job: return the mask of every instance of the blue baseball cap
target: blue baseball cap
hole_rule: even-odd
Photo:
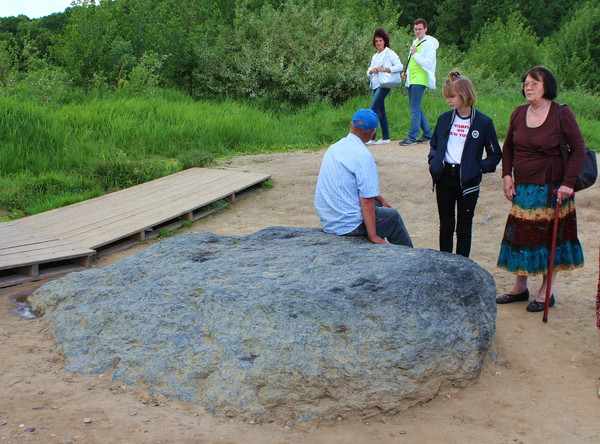
[[[378,125],[379,120],[377,114],[372,110],[363,108],[355,112],[352,118],[352,124],[357,127],[365,130],[369,130],[376,129]]]

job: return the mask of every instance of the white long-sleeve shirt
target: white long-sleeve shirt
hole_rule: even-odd
[[[370,83],[371,89],[375,89],[379,87],[379,80],[378,73],[372,74],[368,74],[371,70],[380,66],[390,69],[390,72],[402,72],[403,66],[398,55],[387,46],[383,51],[375,53],[375,54],[372,58],[370,65],[367,71],[367,75],[370,79]]]
[[[421,48],[421,52],[413,54],[412,57],[419,66],[424,69],[427,74],[428,79],[428,83],[427,87],[431,89],[436,89],[436,83],[435,71],[436,67],[436,52],[439,47],[439,41],[430,35],[426,35],[422,40]],[[410,70],[407,71],[406,87],[410,86]],[[412,42],[415,46],[420,42],[417,38]]]

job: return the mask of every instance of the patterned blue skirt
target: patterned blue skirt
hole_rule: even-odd
[[[556,202],[556,197],[552,191],[558,189],[558,185],[517,184],[512,207],[508,216],[500,251],[497,266],[517,275],[531,276],[548,273]],[[569,270],[583,266],[584,261],[582,248],[577,236],[577,224],[574,198],[563,199],[559,212],[559,219],[554,264],[554,271]]]

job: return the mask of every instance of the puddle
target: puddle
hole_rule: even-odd
[[[34,319],[38,317],[32,310],[30,304],[28,300],[29,292],[24,294],[19,294],[10,298],[12,302],[17,306],[13,308],[12,307],[11,311],[20,317],[27,319]]]

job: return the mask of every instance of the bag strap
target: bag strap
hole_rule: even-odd
[[[564,134],[562,130],[562,108],[565,104],[558,104],[557,114],[558,128],[559,133],[560,141],[559,147],[561,156],[563,161],[563,165],[565,169],[569,158],[570,148],[568,144],[565,139]]]
[[[410,53],[408,59],[407,58],[406,69],[402,72],[406,72],[408,69],[408,65],[412,56],[412,53]],[[426,40],[424,37],[416,46],[416,47],[420,46],[422,43],[426,41]]]

